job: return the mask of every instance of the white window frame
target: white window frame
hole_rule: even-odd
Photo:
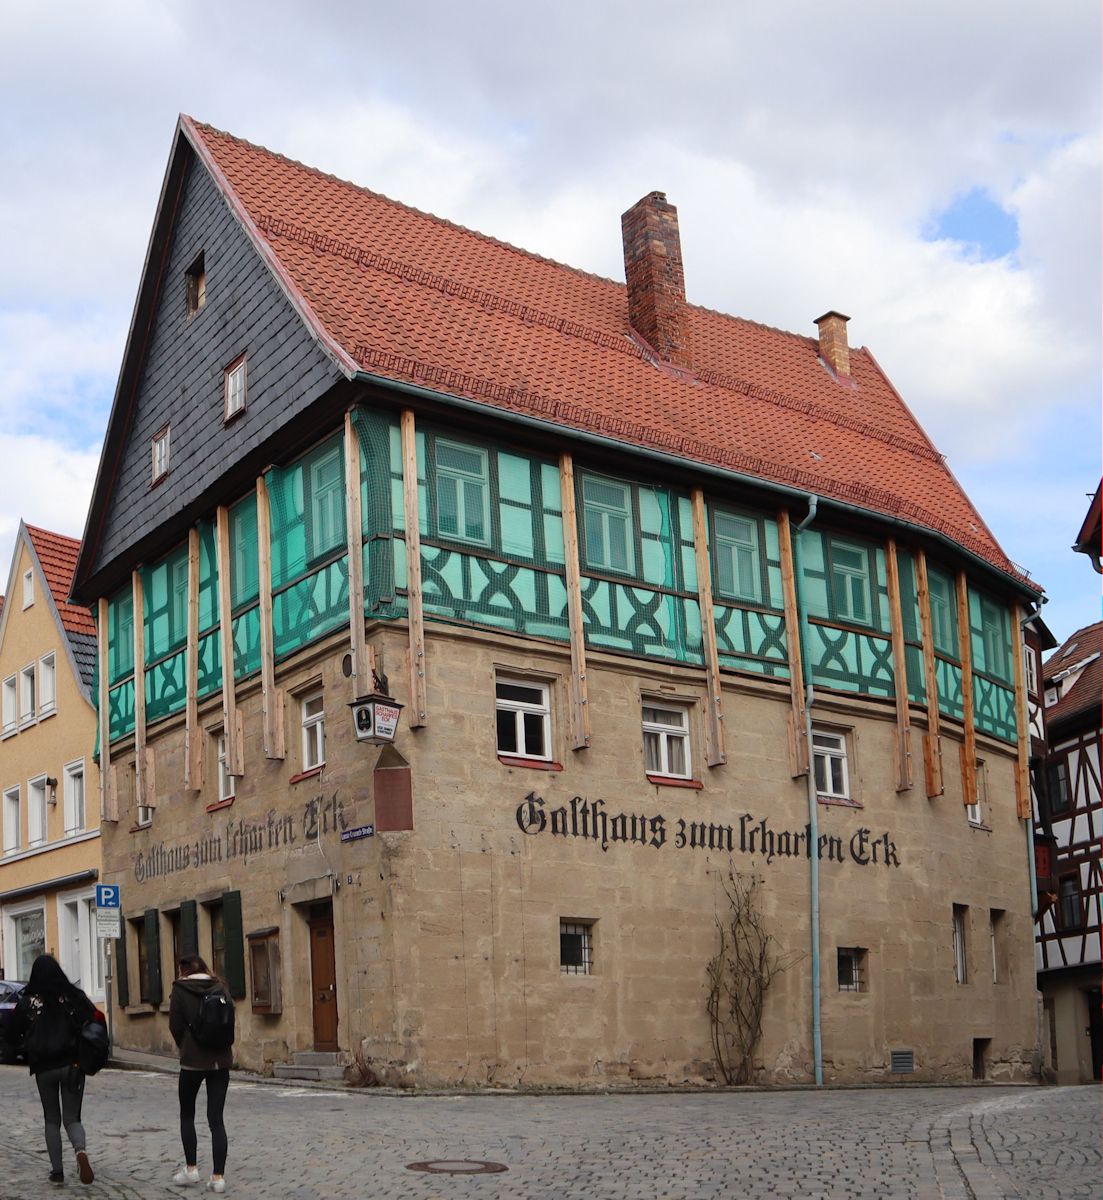
[[[336,446],[308,463],[309,482],[309,499],[311,510],[310,543],[308,551],[311,561],[331,553],[339,546],[344,545],[344,538],[341,532],[345,518],[344,511],[344,500],[345,494],[340,446]],[[319,484],[319,477],[323,469],[335,465],[337,480]],[[320,534],[323,529],[327,529],[328,536],[324,538]]]
[[[245,412],[247,403],[247,377],[246,356],[242,355],[224,370],[224,420],[228,422],[237,416]]]
[[[1037,695],[1039,690],[1038,685],[1038,675],[1036,655],[1034,649],[1029,645],[1025,645],[1023,650],[1027,690],[1029,694]]]
[[[845,733],[834,730],[814,727],[812,731],[814,779],[818,796],[832,799],[851,800],[848,739]],[[835,771],[830,768],[837,763],[841,774],[841,782],[837,780]]]
[[[34,601],[34,573],[33,568],[28,568],[23,572],[22,581],[22,608],[26,609],[33,605]]]
[[[19,679],[19,727],[24,728],[34,723],[36,719],[37,703],[37,691],[36,664],[32,663],[21,669]]]
[[[46,844],[48,840],[48,797],[47,776],[43,774],[27,780],[27,844],[29,849]]]
[[[94,888],[83,888],[76,891],[59,893],[57,897],[57,911],[60,949],[59,960],[63,969],[74,984],[82,989],[95,1003],[105,1000],[105,965],[104,940],[97,937],[96,929]]]
[[[317,769],[325,765],[325,717],[324,694],[323,690],[316,690],[302,696],[300,700],[300,710],[302,733],[302,768],[303,772]],[[307,707],[317,701],[321,706],[318,712],[308,714]]]
[[[15,785],[4,790],[3,795],[3,854],[14,854],[22,849],[22,814],[21,785]]]
[[[954,976],[956,984],[963,985],[968,984],[968,967],[967,938],[968,906],[954,904],[952,908],[952,933],[954,960]]]
[[[220,802],[236,799],[236,778],[228,771],[228,752],[226,734],[222,732],[216,735],[216,744],[219,788],[218,793]]]
[[[692,758],[690,738],[689,706],[646,696],[642,698],[641,716],[644,745],[645,773],[651,776],[687,780],[692,779]],[[673,770],[671,747],[674,742],[681,742],[684,770]],[[655,746],[658,768],[648,765],[648,745]],[[655,713],[666,714],[678,720],[665,720],[655,717],[648,718],[646,714],[649,710]]]
[[[491,538],[490,517],[490,488],[489,457],[487,451],[483,448],[448,439],[436,438],[435,443],[435,463],[438,530],[442,537],[477,545],[489,546]],[[446,531],[441,524],[441,486],[446,479],[455,487],[456,529]],[[441,449],[477,456],[481,468],[476,472],[454,465],[441,466]],[[482,536],[469,532],[468,486],[478,488]]]
[[[87,818],[87,783],[84,758],[65,765],[63,769],[63,795],[64,829],[66,837],[85,831]]]
[[[983,825],[984,803],[986,798],[987,786],[985,759],[976,759],[974,775],[976,783],[976,792],[973,801],[965,806],[968,821],[971,825]]]
[[[560,943],[560,973],[567,975],[593,975],[593,941],[594,921],[575,918],[561,918],[559,923]],[[571,964],[563,962],[562,945],[562,938],[565,934],[582,936],[582,964]]]
[[[3,680],[3,736],[7,737],[17,732],[19,726],[18,703],[19,698],[18,675],[14,674]]]
[[[39,718],[51,715],[56,712],[57,689],[56,654],[52,652],[41,657],[38,666],[37,697]],[[49,680],[49,687],[45,686]]]
[[[831,591],[835,618],[853,624],[873,625],[873,564],[875,560],[869,547],[840,538],[831,537],[829,546],[831,578]],[[860,556],[862,566],[856,567],[836,561],[839,551]],[[860,585],[860,594],[865,610],[864,615],[855,615],[855,585]]]
[[[497,733],[498,713],[511,713],[515,720],[515,739],[518,749],[513,751],[497,746],[497,753],[503,757],[548,761],[552,760],[550,688],[546,682],[507,675],[497,675],[495,679],[496,741]],[[526,731],[526,715],[540,718],[544,751],[539,753],[529,749]],[[499,685],[523,687],[540,693],[541,700],[537,703],[501,697],[497,694]]]
[[[606,477],[587,473],[582,476],[581,487],[586,566],[600,571],[632,576],[635,570],[635,524],[631,484]],[[626,560],[624,566],[611,562],[609,533],[612,519],[623,522],[623,536]],[[587,495],[587,489],[590,484],[619,490],[623,498],[623,505],[613,505]],[[590,529],[591,517],[595,518],[600,530],[601,556],[596,553]]]
[[[931,616],[933,643],[935,652],[957,659],[960,654],[960,648],[955,637],[956,587],[952,578],[936,570],[929,570],[928,575],[928,602]]]
[[[152,468],[152,483],[156,483],[168,474],[170,463],[170,426],[166,425],[163,429],[157,432],[151,440]]]
[[[6,978],[17,979],[21,977],[18,954],[19,948],[17,933],[17,924],[20,918],[37,911],[41,912],[43,925],[44,941],[46,941],[46,902],[43,896],[39,896],[4,908],[3,913],[5,921],[4,936],[3,940]]]
[[[713,523],[717,571],[715,585],[718,594],[726,598],[761,603],[763,593],[761,579],[759,525],[755,518],[723,510],[714,510]],[[745,526],[749,533],[748,537],[737,536],[729,527],[735,524]],[[724,566],[726,562],[730,574],[731,586],[724,585]],[[749,562],[749,572],[740,569],[741,551],[745,552],[744,563]],[[726,523],[730,529],[725,530],[721,523]]]
[[[1005,636],[1006,632],[1006,621],[1005,610],[985,596],[980,596],[981,638],[984,649],[986,673],[1005,680],[1011,673],[1009,662],[1009,650]]]

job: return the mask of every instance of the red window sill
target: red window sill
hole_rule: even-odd
[[[290,785],[312,778],[319,776],[323,771],[325,763],[311,769],[294,775],[289,778],[288,783]]]
[[[864,806],[860,803],[851,799],[840,797],[818,795],[817,800],[819,804],[827,806],[838,806],[853,809],[862,809]]]
[[[230,797],[228,798],[206,805],[206,812],[215,812],[232,806],[236,797]]]
[[[684,788],[699,790],[703,790],[703,783],[699,780],[670,777],[651,773],[645,773],[649,782],[657,786]]]
[[[504,765],[532,769],[550,771],[562,771],[563,767],[560,763],[544,760],[498,754],[498,760]]]

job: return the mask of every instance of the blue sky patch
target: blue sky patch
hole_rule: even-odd
[[[985,188],[975,188],[957,196],[948,208],[934,217],[925,236],[927,240],[954,240],[966,246],[982,261],[995,260],[1013,253],[1019,246],[1019,231],[1015,217],[994,200]]]

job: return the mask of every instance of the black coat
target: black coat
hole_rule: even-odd
[[[55,993],[33,994],[26,988],[21,995],[9,1025],[8,1036],[12,1045],[22,1044],[31,1075],[69,1065],[77,1065],[79,1033],[83,1025],[95,1015],[95,1007],[83,992],[74,987],[60,995]]]
[[[215,1050],[199,1044],[193,1036],[190,1028],[198,1019],[201,1000],[204,995],[213,992],[226,992],[223,984],[216,978],[204,975],[193,975],[174,980],[170,998],[169,1023],[170,1031],[179,1050],[181,1067],[187,1069],[210,1070],[230,1069],[233,1061],[233,1047],[223,1050]]]

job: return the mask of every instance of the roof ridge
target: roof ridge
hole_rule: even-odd
[[[595,329],[565,317],[555,317],[544,310],[509,299],[497,293],[469,284],[457,282],[447,276],[410,265],[392,257],[356,247],[351,241],[316,232],[300,223],[259,213],[254,219],[258,229],[270,237],[287,238],[318,252],[327,253],[439,291],[443,294],[477,302],[484,308],[510,315],[527,323],[537,324],[643,361],[651,361],[651,357],[625,334],[618,335]],[[878,426],[814,401],[799,399],[781,391],[750,383],[728,374],[707,368],[694,368],[693,373],[698,380],[716,387],[818,419],[895,447],[918,458],[938,463],[943,457],[927,443],[883,430]],[[353,353],[360,359],[362,347],[356,346]]]
[[[307,173],[384,202],[391,206],[427,219],[447,227],[470,235],[488,243],[513,252],[526,258],[556,267],[581,277],[624,288],[626,284],[537,253],[435,214],[404,203],[382,193],[306,163],[203,122],[188,118],[200,132],[213,134],[267,155]]]

